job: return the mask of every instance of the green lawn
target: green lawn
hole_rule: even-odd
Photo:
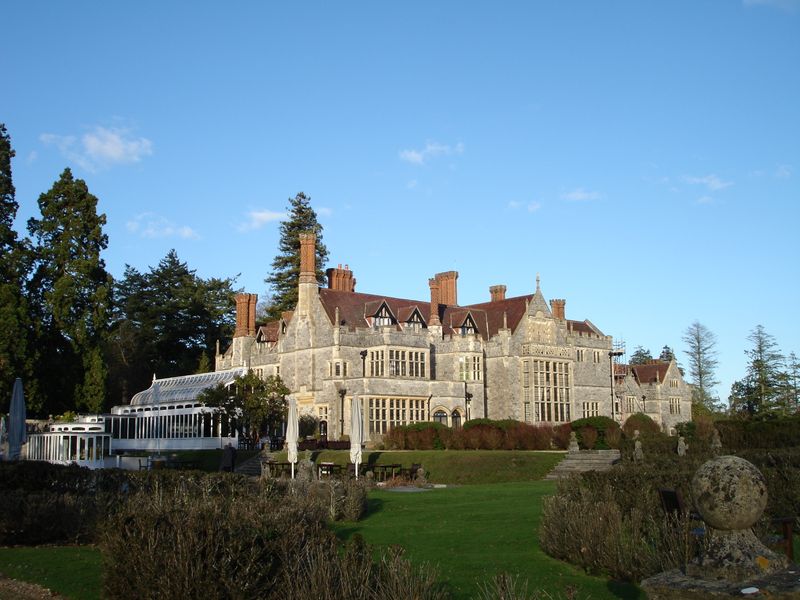
[[[633,585],[613,583],[601,578],[589,577],[579,570],[549,557],[538,548],[537,534],[542,498],[555,490],[552,482],[538,482],[466,486],[415,493],[408,493],[379,490],[370,494],[370,509],[367,517],[360,522],[337,524],[336,531],[340,538],[347,539],[358,532],[369,543],[381,546],[396,544],[406,549],[408,557],[415,563],[437,565],[441,579],[450,586],[456,599],[473,598],[478,582],[488,580],[503,570],[528,581],[530,591],[541,589],[555,595],[564,595],[566,588],[578,589],[578,598],[608,599],[615,598],[644,599],[644,594]]]
[[[429,451],[372,451],[363,453],[363,462],[367,465],[400,463],[404,467],[410,467],[413,463],[422,464],[430,482],[452,484],[485,484],[540,480],[564,458],[564,452],[511,451],[493,450],[459,451],[431,450]],[[312,453],[312,458],[317,462],[333,462],[344,465],[350,462],[349,451],[322,451]],[[285,458],[285,453],[278,455],[279,460]]]
[[[7,577],[41,585],[68,598],[79,600],[100,600],[102,580],[101,559],[100,551],[94,547],[86,546],[44,547],[26,547],[0,548],[0,573]]]

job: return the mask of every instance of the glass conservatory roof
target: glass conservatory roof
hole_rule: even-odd
[[[233,382],[235,378],[246,374],[247,368],[239,368],[230,370],[160,379],[155,379],[150,387],[134,395],[131,401],[131,405],[149,405],[180,402],[184,403],[194,401],[200,393],[206,389],[217,386],[218,384],[229,385]]]

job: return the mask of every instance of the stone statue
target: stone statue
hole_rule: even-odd
[[[718,430],[714,428],[712,433],[712,437],[710,446],[712,455],[716,457],[720,454],[722,449],[722,445],[720,437]]]
[[[634,448],[634,452],[633,456],[635,462],[641,462],[643,459],[643,452],[642,443],[639,439],[635,439]],[[638,431],[635,433],[638,434]]]
[[[688,448],[687,444],[686,444],[684,436],[679,436],[677,447],[677,454],[681,457],[685,456]]]
[[[573,430],[570,434],[570,438],[568,450],[569,453],[575,453],[579,452],[579,447],[576,434]]]
[[[307,456],[306,458],[299,460],[296,466],[296,479],[300,481],[309,482],[314,481],[314,473],[315,471],[314,464]]]

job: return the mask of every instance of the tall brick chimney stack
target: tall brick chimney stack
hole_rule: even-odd
[[[455,271],[449,271],[447,272],[439,273],[435,275],[435,278],[439,284],[439,303],[450,306],[457,306],[457,283],[458,273]]]
[[[563,321],[565,320],[565,307],[566,299],[550,299],[551,311],[554,318]]]
[[[233,338],[249,336],[255,337],[255,318],[257,299],[257,294],[240,293],[235,295],[236,307],[236,325]]]
[[[429,278],[430,298],[430,313],[428,325],[442,325],[439,318],[440,288],[439,281],[435,278]]]
[[[300,246],[300,276],[299,283],[316,283],[316,260],[315,251],[316,235],[313,233],[299,233]]]
[[[327,269],[326,274],[328,281],[328,288],[336,290],[350,292],[354,292],[355,290],[356,281],[348,265],[345,265],[343,269],[340,263],[337,268],[331,268]]]
[[[491,300],[491,302],[496,302],[500,301],[505,300],[506,289],[507,289],[505,285],[496,285],[489,288]]]

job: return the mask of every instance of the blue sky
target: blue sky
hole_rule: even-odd
[[[405,2],[401,3],[17,2],[3,3],[3,44],[0,53],[0,121],[5,122],[17,152],[13,172],[19,204],[18,229],[37,211],[36,201],[67,165],[88,184],[108,218],[107,267],[118,277],[128,263],[144,271],[173,249],[203,276],[236,276],[238,285],[261,295],[277,245],[279,220],[289,197],[301,190],[309,194],[322,224],[332,266],[349,263],[363,292],[428,299],[427,279],[438,271],[458,270],[460,304],[487,301],[491,284],[507,284],[509,297],[533,292],[538,272],[546,298],[565,298],[568,318],[589,319],[606,333],[657,353],[665,343],[682,352],[682,332],[697,319],[719,336],[719,394],[726,399],[732,382],[744,374],[748,331],[761,323],[785,351],[798,351],[798,225],[800,211],[800,0],[700,0],[665,2]]]

